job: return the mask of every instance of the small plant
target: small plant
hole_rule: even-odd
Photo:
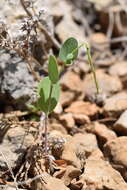
[[[39,82],[37,92],[39,97],[36,105],[35,109],[38,110],[42,111],[45,115],[44,121],[45,127],[45,153],[47,154],[48,152],[47,147],[48,149],[47,142],[47,126],[48,118],[49,114],[53,111],[56,106],[57,105],[60,93],[60,85],[59,80],[60,72],[64,70],[64,67],[68,66],[73,64],[74,60],[76,60],[76,59],[78,55],[78,51],[80,47],[85,46],[88,58],[89,63],[91,67],[91,69],[93,73],[95,83],[97,91],[98,94],[99,92],[98,85],[97,83],[96,76],[95,72],[94,67],[91,60],[90,50],[87,44],[84,43],[80,45],[78,45],[78,43],[76,39],[71,37],[72,38],[67,39],[64,43],[60,49],[59,53],[59,57],[63,62],[63,67],[61,71],[59,71],[57,63],[55,56],[51,55],[50,56],[48,62],[48,76],[44,78]],[[43,118],[43,114],[42,115],[41,117]],[[41,133],[40,136],[42,135]]]

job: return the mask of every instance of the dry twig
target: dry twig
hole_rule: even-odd
[[[16,179],[13,173],[12,168],[9,163],[7,159],[1,150],[0,151],[0,152],[2,156],[5,161],[8,168],[11,174],[14,181],[14,185],[16,188],[16,190],[20,190],[18,188],[18,183],[17,185]]]
[[[59,49],[60,47],[60,45],[56,39],[48,33],[48,31],[42,26],[43,25],[38,22],[37,24],[38,28],[45,36],[48,42],[50,42],[53,46],[54,44],[55,48]],[[24,0],[20,0],[21,4],[28,16],[32,18],[33,15],[32,14],[27,8],[25,5],[25,4]]]

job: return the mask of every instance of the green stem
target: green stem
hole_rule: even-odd
[[[86,43],[85,47],[86,45],[87,54],[89,63],[92,71],[95,83],[97,92],[98,95],[99,93],[99,88],[97,80],[94,66],[92,62],[91,54],[90,53],[90,49]]]
[[[93,74],[93,77],[94,79],[97,92],[98,95],[99,93],[99,88],[96,76],[95,69],[93,64],[91,55],[90,50],[90,49],[87,43],[85,43],[81,44],[80,47],[79,45],[77,49],[76,47],[76,50],[84,46],[86,48],[88,60],[90,66]]]
[[[95,81],[96,91],[97,89],[97,94],[99,94],[99,88],[96,76],[95,69],[93,64],[92,59],[90,52],[90,49],[87,43],[82,43],[84,44],[81,44],[76,48],[73,50],[71,54],[73,54],[80,48],[84,46],[87,52],[88,61],[92,71],[94,80]]]

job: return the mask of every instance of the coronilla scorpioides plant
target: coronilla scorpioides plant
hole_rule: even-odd
[[[59,81],[60,71],[59,71],[56,59],[54,55],[50,55],[49,57],[48,64],[48,76],[45,77],[39,82],[38,87],[37,93],[39,98],[38,98],[36,106],[36,109],[42,111],[40,112],[44,113],[44,120],[43,118],[45,130],[44,132],[45,138],[45,151],[46,155],[48,153],[47,138],[47,132],[48,118],[49,114],[53,111],[57,104],[59,99],[60,93],[60,85]],[[79,48],[84,47],[85,47],[88,59],[88,61],[90,65],[96,87],[97,93],[99,93],[99,90],[95,72],[91,57],[90,50],[90,49],[87,43],[82,43],[84,44],[79,45],[77,40],[75,38],[71,37],[72,38],[67,39],[61,47],[59,53],[59,57],[62,62],[63,62],[63,65],[62,72],[66,66],[69,66],[73,64],[74,60],[76,60],[78,55],[78,52]],[[40,137],[42,135],[41,133]]]

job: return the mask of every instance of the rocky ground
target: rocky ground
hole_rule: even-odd
[[[44,28],[38,32],[35,48],[30,59],[24,58],[22,53],[13,48],[9,50],[6,46],[7,42],[1,45],[0,52],[0,155],[0,190],[4,189],[9,190],[58,190],[127,190],[127,45],[127,14],[126,1],[112,0],[105,1],[95,0],[60,0],[44,1],[38,0],[34,4],[34,11],[39,12],[41,7],[42,16],[41,23]],[[36,97],[35,87],[37,86],[36,76],[43,77],[47,71],[47,57],[50,52],[58,53],[59,45],[70,36],[74,37],[80,42],[86,42],[90,43],[93,62],[96,68],[96,74],[100,92],[97,96],[94,82],[84,49],[81,51],[78,58],[73,66],[67,69],[60,79],[61,83],[61,94],[59,102],[53,113],[50,115],[48,125],[48,144],[49,158],[44,158],[44,136],[38,143],[38,131],[40,123],[40,113],[33,112],[28,109],[26,105],[35,101]],[[22,19],[29,17],[19,2],[1,0],[0,9],[0,33],[3,32],[3,27],[2,22],[5,21],[11,38],[18,42],[18,47],[22,48],[25,46],[19,46],[23,40],[20,29],[22,24]],[[29,68],[29,62],[31,60],[35,73]]]

